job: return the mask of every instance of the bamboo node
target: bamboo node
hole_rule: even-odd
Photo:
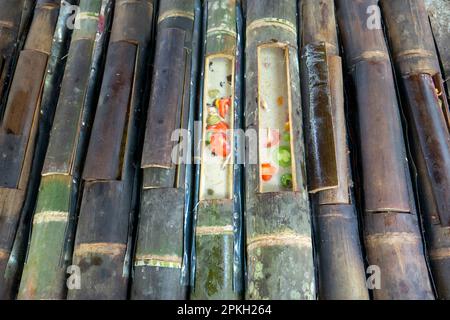
[[[382,242],[386,244],[392,244],[390,245],[402,243],[415,244],[421,242],[422,240],[420,237],[412,233],[404,232],[387,232],[385,233],[380,233],[371,235],[367,235],[365,238],[367,243],[370,244],[374,242]]]
[[[297,29],[295,25],[291,22],[287,20],[283,19],[275,18],[263,18],[254,21],[249,24],[247,28],[247,33],[256,29],[264,27],[276,27],[284,29],[287,31],[292,33],[297,36]]]
[[[234,231],[232,225],[227,225],[225,226],[200,226],[196,227],[196,235],[200,236],[211,235],[225,235],[230,234],[232,235]]]
[[[429,254],[431,259],[434,260],[442,260],[449,259],[450,257],[450,248],[438,248],[440,249],[436,249],[430,250]]]
[[[170,18],[181,17],[186,18],[192,20],[194,20],[194,14],[193,12],[189,12],[178,10],[169,10],[161,14],[158,20],[158,23],[160,23],[164,20]]]
[[[251,239],[249,239],[247,247],[248,251],[252,251],[258,248],[278,246],[288,245],[292,246],[305,247],[312,247],[312,240],[311,236],[301,235],[290,233],[283,233],[279,234],[270,234],[258,236]]]
[[[37,224],[53,222],[67,222],[68,220],[68,216],[69,216],[68,212],[58,211],[43,211],[45,212],[40,212],[35,214],[33,221],[33,225]]]
[[[123,255],[126,249],[126,245],[122,243],[86,243],[80,244],[75,248],[75,256],[85,256],[93,254],[97,254],[114,256]]]
[[[174,255],[153,255],[150,254],[146,255],[136,255],[135,260],[134,266],[137,267],[148,266],[153,267],[176,268],[181,268],[182,264],[182,258],[178,256]]]

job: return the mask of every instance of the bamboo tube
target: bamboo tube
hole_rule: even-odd
[[[246,129],[248,133],[255,132],[258,136],[258,141],[249,141],[248,150],[257,149],[258,160],[250,159],[246,167],[246,201],[247,257],[248,282],[246,295],[247,299],[315,299],[315,280],[312,245],[309,203],[305,177],[304,147],[300,101],[300,89],[297,41],[297,4],[295,0],[270,1],[266,0],[246,0],[247,27],[246,64]]]
[[[9,86],[17,60],[18,53],[21,51],[21,44],[23,44],[23,38],[22,36],[30,19],[30,15],[24,13],[29,11],[30,1],[21,0],[17,1],[3,0],[0,3],[0,87],[0,120],[1,120],[6,102]]]
[[[431,24],[433,35],[436,43],[443,69],[442,70],[444,77],[447,81],[450,76],[450,33],[448,27],[450,24],[450,2],[443,0],[425,0],[425,3]]]
[[[53,118],[55,100],[59,92],[59,85],[64,65],[63,57],[67,49],[66,45],[69,31],[66,25],[66,20],[69,15],[69,10],[60,10],[60,1],[46,1],[42,0],[37,3],[29,33],[24,47],[19,56],[0,129],[0,153],[4,155],[4,159],[0,164],[0,217],[0,235],[0,297],[11,298],[15,290],[22,265],[30,216],[34,206],[39,177],[39,173],[42,168],[47,142],[49,127]]]
[[[202,124],[202,139],[200,168],[197,179],[199,196],[196,214],[195,239],[195,282],[194,289],[191,293],[191,300],[224,300],[239,299],[241,293],[234,289],[234,280],[235,276],[234,264],[236,252],[234,248],[238,241],[235,222],[234,213],[240,214],[241,203],[235,201],[236,197],[240,198],[240,180],[235,181],[234,172],[240,167],[236,162],[240,146],[234,138],[234,133],[238,126],[240,106],[236,100],[240,96],[235,84],[236,73],[240,71],[237,53],[237,13],[239,3],[233,0],[209,0],[204,2],[205,12],[205,51],[202,85],[202,99],[200,109]]]
[[[347,140],[346,118],[344,107],[344,95],[342,67],[338,44],[334,0],[303,0],[299,2],[302,50],[302,65],[301,79],[306,129],[305,135],[307,142],[308,158],[307,167],[309,188],[314,206],[314,219],[319,271],[319,298],[327,300],[360,300],[369,298],[366,284],[364,266],[358,228],[358,221],[351,191],[352,181]]]
[[[72,264],[79,266],[81,274],[81,288],[69,288],[68,299],[127,299],[127,294],[131,253],[131,243],[134,208],[137,147],[139,125],[138,121],[143,102],[147,76],[147,63],[153,23],[153,1],[147,0],[132,1],[118,0],[115,5],[114,16],[100,95],[82,177],[84,185]]]
[[[450,124],[448,102],[444,88],[438,60],[424,1],[392,0],[381,2],[396,68],[399,75],[399,81],[403,90],[403,98],[411,134],[410,144],[412,145],[413,157],[417,165],[420,187],[420,200],[422,205],[428,240],[432,269],[439,296],[445,299],[450,299],[450,235],[448,231],[450,224]]]
[[[165,0],[160,3],[152,88],[141,165],[143,172],[143,181],[138,226],[131,298],[155,300],[164,299],[172,300],[185,299],[187,295],[187,283],[182,280],[186,256],[182,253],[186,248],[184,227],[187,223],[185,214],[190,208],[188,201],[189,197],[190,175],[185,160],[171,158],[174,147],[183,145],[184,152],[190,157],[192,153],[187,150],[188,137],[184,135],[178,144],[172,140],[172,135],[177,129],[188,130],[193,108],[195,83],[197,74],[194,63],[197,59],[199,41],[197,37],[199,30],[194,26],[200,24],[198,13],[200,2],[193,0]]]
[[[364,205],[364,235],[369,264],[380,267],[381,287],[373,291],[373,298],[378,299],[434,299],[424,254],[421,234],[412,189],[400,119],[392,69],[381,25],[377,0],[337,0],[337,14],[350,76],[354,86],[357,105],[359,134],[360,138],[359,151],[361,156]],[[367,13],[372,11],[372,16]]]
[[[76,19],[79,26],[72,38],[67,64],[45,161],[36,209],[33,220],[33,225],[28,255],[22,276],[18,299],[66,299],[66,271],[71,262],[76,221],[82,163],[86,151],[88,134],[93,113],[93,106],[101,64],[112,7],[112,0],[81,0],[80,11]]]

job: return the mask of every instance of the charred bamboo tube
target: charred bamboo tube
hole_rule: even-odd
[[[66,68],[44,165],[38,198],[34,218],[28,255],[22,276],[18,299],[66,299],[66,271],[72,260],[73,243],[77,214],[81,171],[87,146],[87,138],[93,113],[98,80],[108,27],[112,10],[112,0],[81,0],[77,22],[78,26],[73,35]]]
[[[444,79],[448,79],[450,76],[450,34],[449,30],[450,20],[450,2],[441,0],[425,0],[427,10],[430,20],[433,33],[437,46],[438,51],[443,68]]]
[[[184,151],[190,158],[190,153],[185,149],[188,139],[185,135],[177,142],[172,140],[173,134],[179,134],[178,130],[187,130],[193,109],[193,90],[197,76],[194,63],[197,59],[199,41],[197,37],[199,30],[194,31],[196,25],[201,24],[198,14],[201,2],[193,0],[166,0],[160,2],[152,88],[141,164],[143,172],[143,181],[139,216],[131,298],[157,300],[155,299],[181,300],[187,297],[187,283],[182,280],[185,243],[184,226],[187,222],[185,213],[189,210],[188,197],[191,175],[185,160],[176,156]]]
[[[63,56],[66,52],[66,40],[70,31],[65,24],[70,13],[68,7],[60,10],[60,1],[43,1],[38,1],[35,9],[32,24],[24,48],[20,53],[9,93],[4,116],[0,126],[0,153],[4,156],[0,166],[0,264],[0,296],[6,298],[11,297],[22,265],[30,216],[34,207],[35,199],[39,178],[39,173],[42,168],[49,130],[49,125],[53,118],[55,99],[58,95],[60,81],[64,64]]]
[[[359,148],[362,169],[364,208],[364,235],[369,264],[379,267],[381,286],[372,292],[375,299],[433,299],[434,297],[429,278],[418,218],[416,211],[399,112],[392,69],[381,24],[377,0],[337,0],[338,23],[341,33],[350,76],[354,86],[358,116],[359,138]],[[367,13],[372,11],[372,16]]]
[[[0,120],[3,114],[5,101],[7,97],[7,93],[17,58],[17,54],[20,52],[21,48],[20,42],[21,38],[21,31],[26,27],[21,27],[26,24],[24,20],[28,20],[29,16],[22,17],[22,13],[25,8],[25,0],[14,1],[6,0],[2,0],[0,3],[0,81]]]
[[[246,296],[249,299],[315,299],[315,280],[308,195],[306,188],[306,180],[303,139],[297,40],[297,2],[293,0],[272,1],[266,0],[247,0],[246,5],[247,26],[246,63],[246,134],[256,136],[249,140],[248,148],[250,152],[246,167],[246,201],[247,259],[248,281]]]
[[[237,31],[237,13],[239,2],[226,0],[209,0],[204,3],[205,18],[204,60],[202,86],[202,99],[200,109],[202,125],[202,138],[200,169],[197,176],[199,197],[196,201],[195,250],[195,284],[190,299],[207,300],[211,299],[222,300],[239,299],[241,293],[234,289],[234,265],[236,252],[234,248],[239,242],[236,222],[235,212],[240,215],[241,204],[235,201],[236,197],[240,198],[240,176],[236,182],[234,173],[241,167],[237,162],[240,145],[236,145],[239,141],[234,139],[235,130],[241,129],[238,126],[240,106],[237,100],[239,94],[235,85],[236,74],[241,71],[238,60]]]
[[[129,261],[131,257],[131,242],[134,207],[137,146],[139,126],[138,120],[142,106],[147,74],[147,64],[153,21],[153,1],[147,0],[132,1],[126,0],[117,0],[115,4],[114,16],[100,95],[82,177],[84,184],[83,193],[73,255],[73,264],[80,267],[81,288],[69,288],[68,299],[126,299],[129,275]]]
[[[334,0],[301,0],[299,4],[300,8],[300,16],[302,51],[302,65],[301,80],[306,133],[308,183],[314,207],[314,219],[319,271],[319,298],[327,300],[357,299],[369,299],[365,276],[364,264],[359,236],[358,221],[352,194],[352,179],[350,167],[348,143],[344,105],[344,95],[342,67],[338,44]]]
[[[398,72],[404,99],[406,112],[411,133],[410,143],[412,147],[413,157],[417,166],[420,187],[419,198],[423,212],[432,270],[439,296],[445,299],[450,299],[450,141],[450,122],[448,102],[444,88],[438,59],[435,49],[432,32],[429,23],[424,1],[397,0],[381,1],[396,68]]]

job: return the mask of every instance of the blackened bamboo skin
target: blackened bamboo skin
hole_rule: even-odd
[[[377,27],[377,23],[371,23],[367,12],[370,5],[373,13],[378,11],[377,0],[337,0],[337,15],[349,72],[355,91],[357,106],[359,134],[359,152],[361,156],[364,206],[364,235],[369,264],[379,266],[381,274],[381,288],[373,290],[374,299],[433,299],[434,295],[432,290],[425,258],[420,228],[415,206],[408,166],[391,64],[382,29]],[[376,20],[376,15],[371,18]]]
[[[0,152],[5,156],[0,165],[0,223],[0,297],[6,299],[14,296],[25,256],[28,226],[36,198],[39,176],[43,164],[49,131],[53,116],[55,101],[58,95],[60,82],[65,61],[61,59],[66,52],[66,45],[69,31],[65,23],[67,16],[67,10],[60,10],[60,1],[38,1],[35,8],[31,26],[23,49],[20,53],[8,96],[4,116],[1,121],[0,130]]]
[[[197,207],[195,235],[195,284],[189,298],[196,300],[231,300],[240,298],[240,293],[233,289],[235,255],[234,246],[235,242],[234,235],[234,213],[238,210],[235,206],[234,195],[227,199],[218,199],[212,200],[200,199]],[[209,70],[209,63],[213,63],[214,56],[229,57],[232,68],[236,65],[237,45],[237,14],[236,1],[220,0],[210,0],[203,3],[207,11],[205,43],[205,60],[204,70]],[[203,81],[203,99],[207,98],[208,78],[204,74]],[[234,189],[240,181],[231,181],[233,193],[240,192]],[[233,101],[232,127],[238,129],[234,123],[235,104]],[[202,176],[208,169],[207,165],[199,174],[198,181],[202,181]],[[207,117],[207,111],[203,100],[202,112],[203,117]],[[236,95],[235,81],[233,79],[232,96]],[[227,170],[234,170],[234,165],[226,165]],[[209,150],[202,150],[205,154]]]
[[[20,27],[22,20],[22,11],[24,8],[24,0],[18,1],[2,0],[0,3],[0,23],[0,119],[2,118],[4,103],[11,78],[14,71],[15,59],[17,53],[21,50],[19,42],[20,38]]]
[[[301,110],[297,39],[297,4],[295,0],[270,1],[266,0],[248,0],[245,2],[247,22],[246,51],[246,130],[258,130],[258,61],[257,52],[260,45],[283,45],[289,58],[288,66],[290,77],[288,86],[291,92],[291,104],[293,108],[291,114],[291,136],[295,160],[293,192],[258,193],[260,181],[259,165],[246,164],[246,217],[248,282],[246,288],[246,299],[315,299],[316,288],[312,248],[310,211],[305,177],[304,147]]]
[[[311,171],[320,173],[317,180],[321,183],[316,193],[312,194],[316,251],[319,260],[318,267],[319,299],[328,300],[367,300],[369,296],[366,281],[357,214],[352,195],[352,177],[350,168],[346,118],[344,107],[344,91],[341,59],[339,55],[334,0],[299,0],[301,33],[300,40],[302,44],[302,66],[301,78],[304,114],[313,109],[317,109],[317,117],[305,123],[320,123],[313,133],[307,125],[305,136],[310,138],[313,146],[315,141],[322,141],[323,149],[317,154],[318,158],[313,162],[307,162],[307,171],[309,166],[314,166],[318,169]],[[324,159],[335,161],[334,166],[324,163]],[[321,178],[326,174],[335,177],[336,180]],[[325,168],[331,168],[334,170],[321,170]]]
[[[143,171],[143,181],[136,244],[136,250],[133,262],[133,278],[131,290],[131,298],[137,300],[182,300],[187,298],[187,283],[182,283],[184,225],[185,199],[186,165],[172,162],[172,151],[176,144],[171,139],[174,130],[188,128],[190,110],[191,88],[195,79],[191,79],[193,53],[197,52],[198,41],[194,39],[194,26],[201,21],[194,21],[195,9],[198,4],[196,0],[167,0],[160,2],[152,86],[141,164]]]
[[[431,263],[431,267],[439,297],[443,299],[450,299],[450,279],[449,275],[450,261],[450,134],[450,121],[446,93],[444,88],[432,32],[429,22],[424,1],[393,0],[381,2],[396,68],[403,93],[404,107],[410,129],[412,150],[418,173],[420,185],[419,189],[421,207],[424,218],[427,242]]]
[[[91,125],[95,96],[103,52],[106,46],[105,33],[108,29],[112,7],[110,0],[81,0],[80,5],[80,15],[77,19],[80,24],[80,29],[76,29],[73,35],[60,96],[58,103],[43,170],[36,210],[34,216],[29,251],[22,276],[18,299],[65,299],[67,290],[66,285],[66,271],[71,262],[73,246],[74,228],[78,208],[79,184],[83,159],[86,152],[87,142],[86,136]]]
[[[128,283],[130,270],[131,248],[131,241],[134,207],[137,148],[139,129],[139,116],[142,109],[147,76],[147,66],[153,22],[153,1],[147,0],[132,1],[118,0],[115,4],[113,22],[100,95],[83,172],[84,187],[76,236],[73,263],[81,268],[81,288],[69,288],[68,299],[76,300],[83,299],[126,299],[128,294]]]

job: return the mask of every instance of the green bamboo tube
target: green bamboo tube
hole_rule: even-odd
[[[226,164],[228,154],[223,156],[220,164],[209,165],[206,158],[214,146],[204,144],[202,150],[202,167],[199,178],[200,184],[200,196],[197,213],[195,245],[196,251],[195,285],[191,295],[191,299],[197,300],[225,300],[238,299],[239,295],[233,288],[234,241],[233,224],[234,205],[232,189],[234,193],[234,179],[230,178],[234,167],[232,163]],[[234,80],[226,79],[234,76],[234,67],[236,63],[236,44],[237,38],[236,23],[236,2],[227,0],[211,0],[204,3],[207,11],[205,60],[203,85],[204,89],[202,106],[204,122],[203,133],[203,139],[206,143],[208,131],[208,121],[212,115],[210,113],[211,107],[216,112],[217,108],[211,106],[214,99],[225,98],[233,98],[235,94]],[[225,173],[227,177],[218,188],[227,190],[226,194],[215,196],[208,195],[205,189],[209,188],[211,177],[217,173],[218,177]],[[234,102],[231,102],[229,110],[221,110],[223,118],[222,122],[227,124],[230,128],[234,128]],[[224,85],[229,91],[214,98],[210,96],[212,91],[222,89],[219,83],[228,83]],[[229,130],[226,143],[230,148],[234,148],[232,131]],[[212,139],[218,137],[213,135]],[[233,151],[229,154],[233,156]],[[214,190],[212,186],[210,192]]]
[[[93,110],[92,95],[95,91],[104,43],[104,39],[111,10],[111,0],[81,0],[78,21],[80,28],[75,30],[71,43],[65,72],[44,166],[37,205],[35,212],[28,257],[24,269],[18,296],[19,299],[64,299],[66,295],[66,271],[71,262],[71,243],[73,243],[73,225],[76,218],[81,162],[86,150],[86,130],[89,128]]]
[[[258,134],[261,124],[258,120],[264,116],[265,111],[279,106],[268,105],[260,96],[270,95],[270,84],[280,84],[283,88],[277,103],[286,107],[286,103],[290,106],[289,115],[289,125],[284,129],[289,131],[289,146],[277,150],[283,157],[280,164],[288,165],[290,171],[284,180],[284,186],[275,180],[273,186],[265,188],[266,180],[271,181],[276,178],[271,174],[283,170],[269,163],[246,164],[246,214],[248,283],[246,289],[246,299],[315,299],[316,288],[312,246],[310,213],[306,181],[300,91],[297,38],[297,4],[295,0],[272,1],[268,0],[246,0],[247,27],[246,50],[246,130],[255,130]],[[264,55],[274,54],[280,60],[264,59]],[[259,154],[264,136],[259,135]],[[271,68],[270,74],[258,69]],[[268,87],[267,91],[259,90],[259,80],[262,88]],[[269,79],[270,76],[283,78]],[[288,148],[292,151],[288,157]]]

